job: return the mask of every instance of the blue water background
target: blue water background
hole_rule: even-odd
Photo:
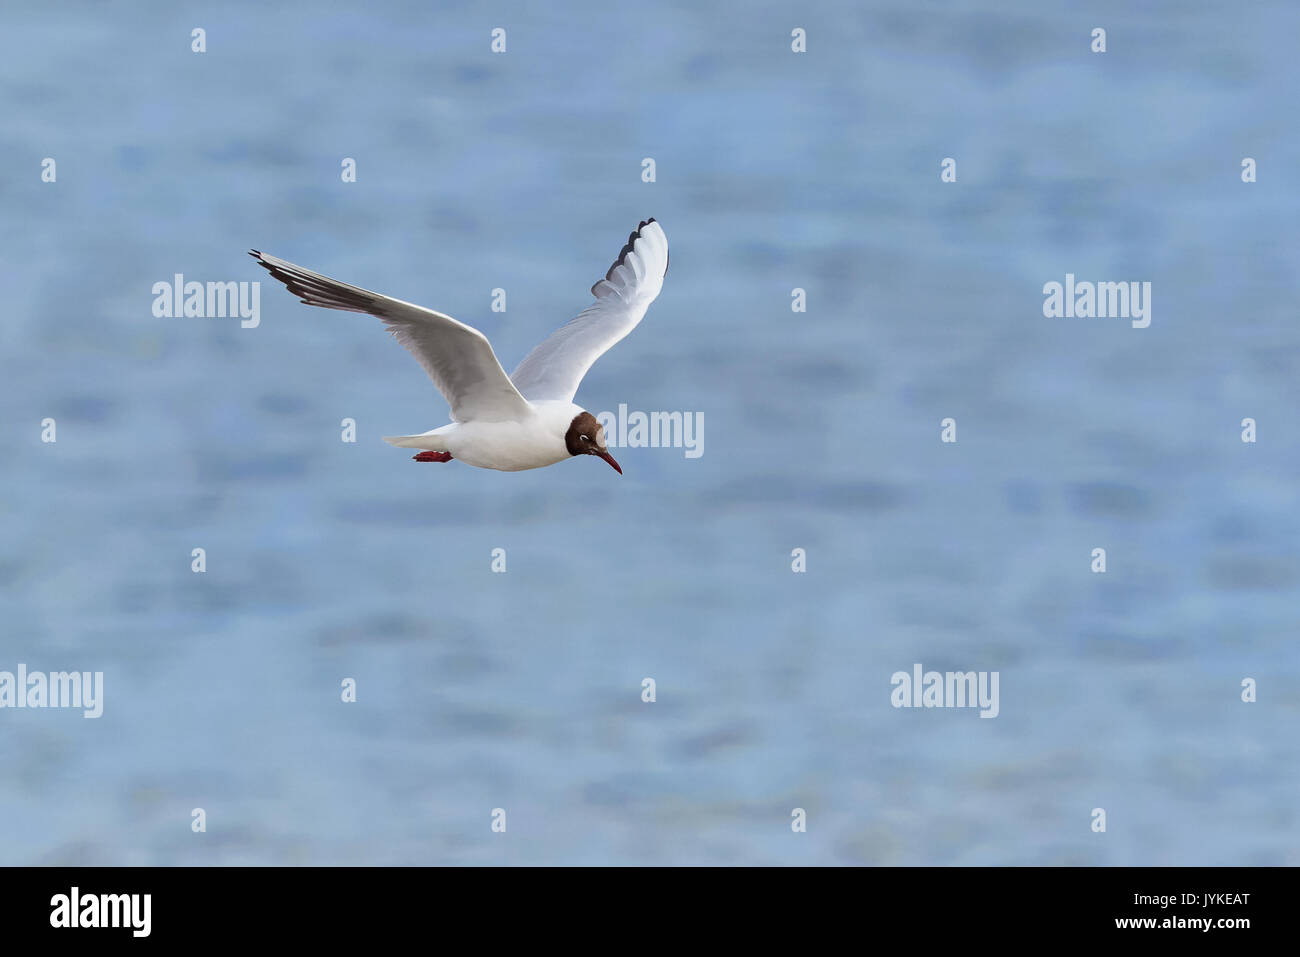
[[[105,713],[0,710],[0,864],[1300,864],[1300,706],[1296,608],[1300,577],[1297,174],[1300,9],[1291,3],[761,3],[9,5],[0,34],[0,281],[0,669],[103,670]],[[591,458],[514,474],[414,462],[379,438],[443,425],[447,408],[418,367],[369,317],[302,307],[244,255],[250,246],[457,316],[487,333],[507,368],[579,308],[638,219],[661,220],[673,251],[664,291],[641,326],[593,368],[577,397],[589,409],[686,410],[704,416],[704,451],[622,449],[623,477]],[[890,675],[925,668],[1000,672],[1000,715],[890,707]],[[153,317],[151,286],[176,274],[198,281],[262,281],[261,324]],[[1152,323],[1044,318],[1042,286],[1065,277],[1152,282]],[[1107,574],[1089,572],[1092,548],[1108,549]],[[507,29],[507,53],[490,53],[491,28]],[[357,679],[358,703],[340,703],[342,678]],[[1242,157],[1258,161],[1258,183],[1240,182]],[[1089,51],[1095,26],[1108,29],[1108,53]],[[1242,418],[1257,419],[1259,442],[1240,442]],[[357,159],[357,183],[340,182],[341,158]],[[957,159],[958,182],[940,183],[942,158]],[[807,29],[807,54],[790,52],[792,28]],[[207,53],[190,52],[191,28],[207,30]],[[492,808],[507,809],[507,834],[491,833]],[[57,183],[40,182],[42,158],[57,159]],[[40,442],[42,418],[57,419],[57,443]],[[807,573],[791,573],[791,549],[807,549]],[[957,420],[957,444],[938,441],[945,417]],[[807,834],[790,832],[794,807],[808,811]],[[492,549],[506,548],[508,572],[491,573]],[[357,420],[358,442],[339,441],[344,417]],[[207,573],[190,572],[194,547],[207,549]],[[1258,703],[1240,701],[1245,677],[1258,681]]]

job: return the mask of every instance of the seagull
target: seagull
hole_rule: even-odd
[[[603,279],[591,286],[594,302],[533,349],[508,378],[483,332],[442,313],[344,283],[260,251],[250,250],[251,255],[305,304],[372,315],[382,320],[399,343],[415,357],[449,404],[451,423],[422,434],[384,437],[393,446],[423,450],[412,458],[421,462],[446,462],[455,459],[480,468],[516,471],[545,467],[581,454],[600,457],[622,475],[621,467],[608,451],[603,427],[592,414],[572,402],[584,374],[596,360],[637,326],[661,290],[670,257],[665,231],[653,217],[638,224]]]

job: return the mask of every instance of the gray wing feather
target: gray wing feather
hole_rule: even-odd
[[[531,400],[572,400],[584,375],[600,356],[634,329],[660,291],[668,266],[668,243],[661,226],[652,218],[639,224],[604,277],[591,288],[597,300],[532,350],[511,375],[511,380],[522,395]]]
[[[462,422],[476,419],[491,421],[522,418],[532,409],[507,376],[483,333],[442,313],[343,283],[273,256],[252,249],[249,254],[306,304],[373,315],[382,320],[399,343],[415,357],[450,405],[452,420]]]

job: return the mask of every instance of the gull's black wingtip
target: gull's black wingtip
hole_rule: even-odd
[[[251,248],[248,252],[249,255],[255,258],[260,259],[262,255],[260,251]]]
[[[648,219],[641,221],[636,229],[629,234],[628,241],[621,250],[618,256],[607,272],[606,277],[607,280],[611,278],[613,272],[618,266],[623,264],[628,253],[632,252],[635,241],[640,237],[641,230],[650,224],[658,222],[653,216]]]

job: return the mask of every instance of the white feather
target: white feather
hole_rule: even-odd
[[[669,259],[668,242],[660,225],[652,218],[633,233],[625,250],[606,275],[591,288],[597,300],[532,350],[511,375],[511,380],[520,393],[531,401],[541,400],[572,401],[583,377],[596,360],[635,328],[661,290]]]

